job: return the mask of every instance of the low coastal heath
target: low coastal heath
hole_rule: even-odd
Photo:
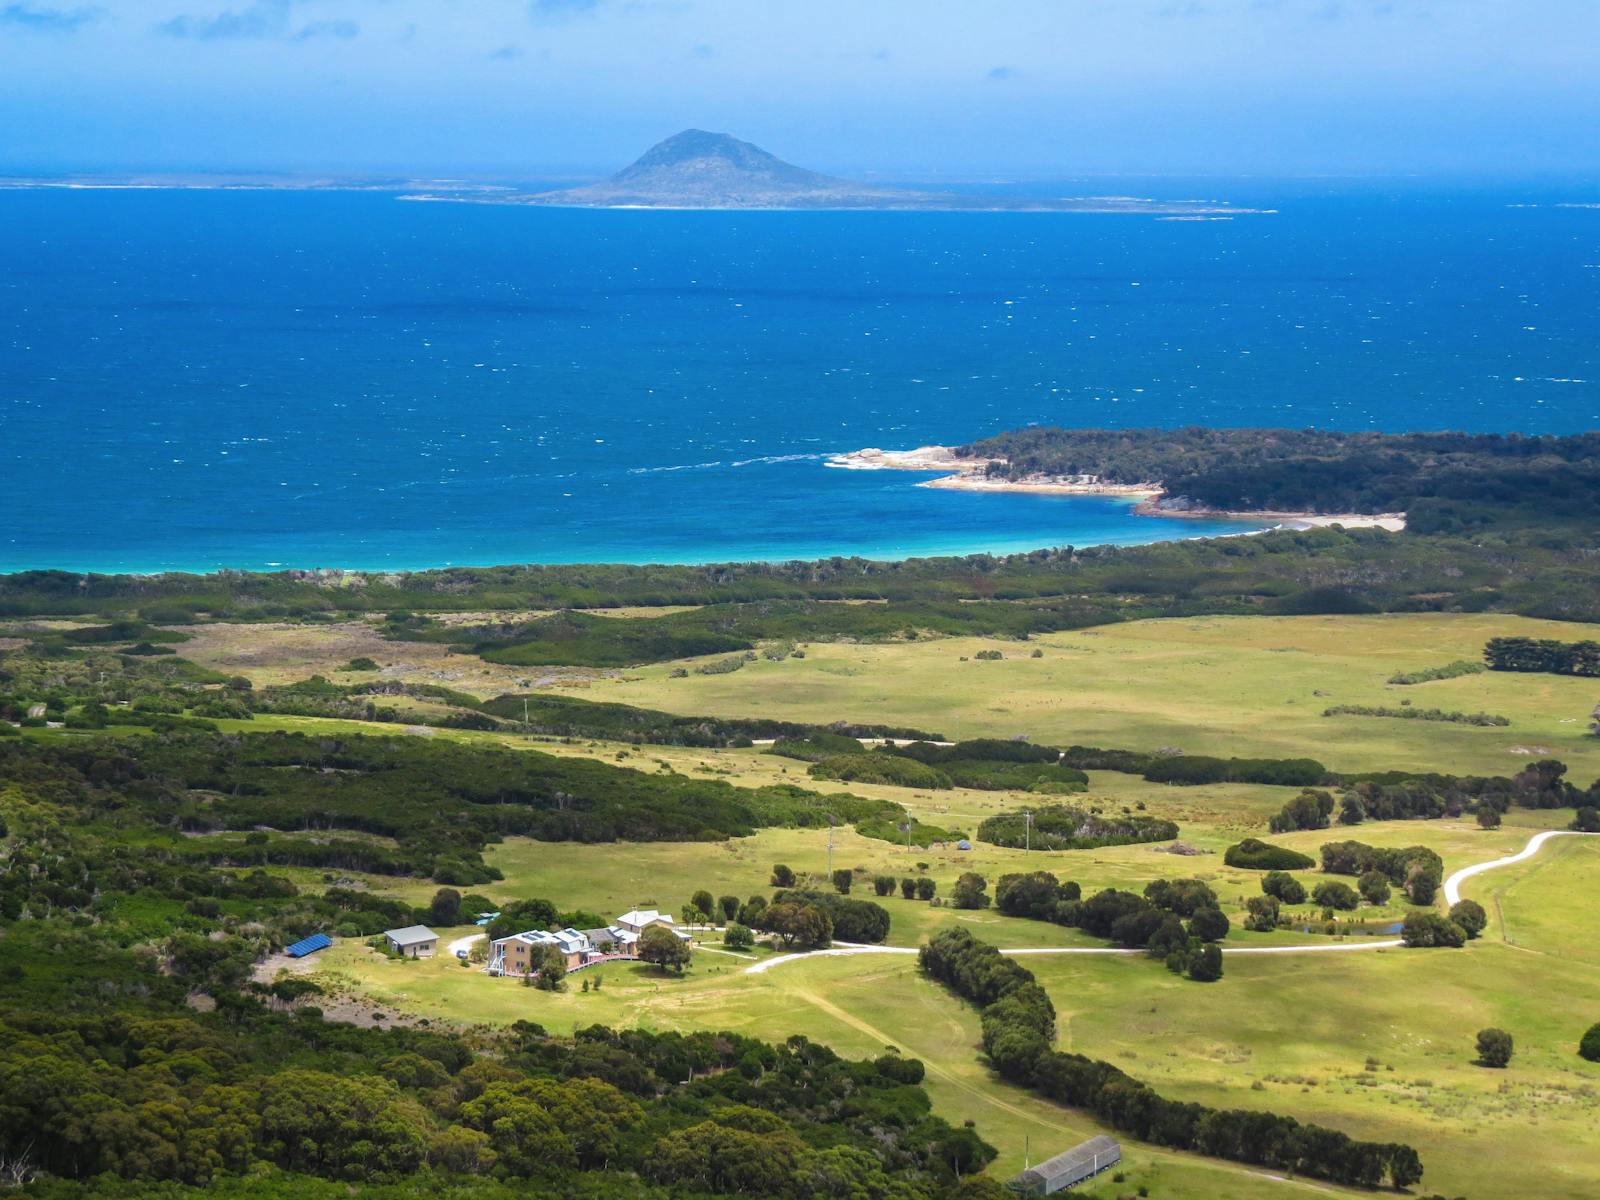
[[[990,457],[962,457],[951,447],[930,445],[908,450],[863,449],[831,456],[824,465],[840,469],[871,470],[945,471],[950,473],[920,482],[919,487],[966,491],[1127,497],[1138,502],[1133,511],[1138,515],[1175,517],[1259,519],[1272,522],[1271,528],[1309,528],[1339,525],[1349,528],[1380,528],[1397,533],[1405,528],[1405,513],[1361,514],[1332,514],[1279,511],[1223,511],[1193,506],[1181,501],[1164,499],[1164,486],[1158,481],[1123,484],[1108,483],[1093,475],[1032,475],[1014,480],[987,475],[989,465],[1006,461]]]

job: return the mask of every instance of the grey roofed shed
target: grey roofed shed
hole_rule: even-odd
[[[1011,1181],[1011,1186],[1025,1195],[1038,1196],[1048,1195],[1086,1180],[1120,1162],[1120,1145],[1111,1137],[1099,1135],[1022,1172]]]

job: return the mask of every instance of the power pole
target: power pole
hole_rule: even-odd
[[[1031,819],[1032,815],[1031,810],[1024,810],[1025,824],[1025,851],[1031,851]]]
[[[528,699],[525,695],[524,700],[524,733],[527,733],[529,724],[528,705]]]
[[[833,841],[834,817],[830,813],[827,818],[828,822],[827,861],[828,876],[831,882],[833,870],[832,866],[833,856]]]

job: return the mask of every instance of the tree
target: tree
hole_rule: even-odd
[[[1202,982],[1216,981],[1223,976],[1223,961],[1220,947],[1209,943],[1202,946],[1198,952],[1189,960],[1188,973],[1191,979]]]
[[[1581,832],[1600,832],[1600,808],[1591,805],[1577,807],[1574,819],[1569,827],[1573,830]]]
[[[639,938],[637,954],[640,960],[656,966],[665,972],[669,967],[681,974],[685,965],[690,962],[690,950],[687,944],[668,928],[660,925],[652,925],[645,929]]]
[[[1307,788],[1284,805],[1283,809],[1269,821],[1269,830],[1274,833],[1328,828],[1334,807],[1334,800],[1331,794],[1325,791]]]
[[[746,900],[739,910],[737,917],[738,922],[752,928],[758,928],[761,914],[768,904],[767,898],[760,895],[753,895]]]
[[[1352,910],[1359,906],[1360,898],[1358,893],[1346,884],[1338,881],[1325,881],[1316,885],[1311,894],[1313,902],[1322,907],[1340,910]]]
[[[1374,906],[1386,904],[1390,898],[1391,888],[1387,875],[1380,871],[1374,870],[1363,873],[1358,879],[1358,888],[1363,899]]]
[[[730,949],[740,950],[749,948],[755,943],[751,930],[747,927],[731,920],[725,927],[723,936],[724,946]]]
[[[1189,933],[1207,943],[1220,941],[1227,935],[1230,925],[1228,918],[1218,908],[1201,908],[1195,912],[1189,923]]]
[[[1479,1031],[1476,1037],[1478,1061],[1481,1065],[1493,1068],[1504,1068],[1510,1063],[1513,1051],[1513,1038],[1509,1033],[1501,1029],[1491,1027]]]
[[[911,900],[916,897],[917,889],[917,879],[910,877],[904,877],[899,882],[899,886],[902,897],[907,900]]]
[[[983,876],[974,872],[966,872],[960,876],[952,893],[951,902],[954,907],[964,909],[981,909],[989,906],[990,898],[986,891],[987,883]]]
[[[916,894],[918,900],[931,901],[936,893],[936,884],[932,879],[924,876],[916,879]]]
[[[536,972],[535,985],[542,990],[551,991],[563,991],[565,986],[564,980],[567,972],[565,955],[555,945],[542,945],[534,948],[530,961],[530,970]]]
[[[1285,904],[1302,904],[1306,898],[1306,889],[1300,881],[1285,871],[1275,870],[1267,872],[1262,878],[1261,887],[1263,893],[1276,899]]]
[[[1258,932],[1270,932],[1276,929],[1279,916],[1279,902],[1276,897],[1268,895],[1248,897],[1246,901],[1247,914],[1245,929]]]
[[[795,874],[791,868],[783,864],[778,864],[773,867],[770,880],[771,886],[778,888],[789,888],[794,886],[796,879]]]
[[[715,899],[710,891],[702,889],[694,892],[690,899],[690,904],[694,910],[703,915],[709,921],[718,910]]]
[[[1476,809],[1475,816],[1478,825],[1485,830],[1491,830],[1499,828],[1502,823],[1502,817],[1500,811],[1491,804],[1480,802]]]
[[[429,920],[432,925],[451,926],[461,923],[461,894],[452,888],[441,888],[434,894],[429,907]]]
[[[1458,948],[1464,945],[1467,939],[1466,933],[1459,925],[1434,911],[1418,910],[1408,914],[1402,926],[1402,940],[1407,947],[1418,948],[1447,947]]]
[[[1480,904],[1471,900],[1462,900],[1449,909],[1449,919],[1462,929],[1469,940],[1477,938],[1487,926],[1487,913]]]
[[[799,945],[806,948],[826,946],[831,940],[834,931],[829,915],[816,905],[785,901],[770,905],[761,915],[761,928],[777,935],[784,946]]]
[[[1412,862],[1407,871],[1405,889],[1408,897],[1413,904],[1422,905],[1431,905],[1442,882],[1442,874],[1437,866],[1420,862]]]
[[[741,908],[741,902],[736,895],[725,895],[718,898],[718,905],[721,911],[724,923],[735,920]]]
[[[1580,1056],[1589,1061],[1600,1062],[1600,1023],[1596,1023],[1587,1030],[1580,1041],[1579,1050]]]
[[[833,886],[838,893],[846,895],[850,892],[854,876],[852,871],[848,869],[837,869],[832,872],[831,879]]]
[[[873,882],[875,894],[880,897],[891,896],[895,890],[896,880],[892,875],[876,875]]]

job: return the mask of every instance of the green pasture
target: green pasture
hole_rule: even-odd
[[[869,720],[938,730],[951,738],[1025,735],[1038,742],[1122,747],[1148,751],[1171,745],[1192,754],[1316,758],[1335,770],[1397,768],[1509,775],[1532,756],[1560,757],[1583,784],[1600,772],[1600,750],[1588,734],[1588,715],[1596,700],[1593,681],[1559,676],[1491,672],[1407,686],[1387,684],[1390,675],[1478,658],[1492,636],[1572,638],[1570,625],[1502,615],[1392,614],[1371,616],[1213,617],[1148,620],[1040,636],[1026,642],[971,638],[932,639],[878,644],[820,643],[809,645],[804,658],[752,662],[733,674],[672,676],[676,664],[657,665],[594,681],[584,696],[679,712],[728,716],[757,714],[804,721]],[[1500,714],[1512,723],[1503,729],[1378,717],[1320,715],[1332,705],[1399,705],[1408,699],[1414,707]],[[979,650],[999,650],[1003,661],[978,661]]]

